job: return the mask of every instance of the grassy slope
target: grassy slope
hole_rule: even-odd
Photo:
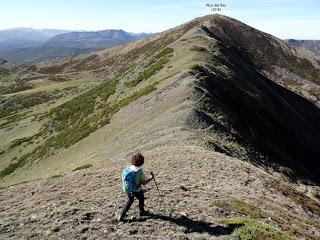
[[[5,180],[7,184],[25,180],[53,175],[66,171],[71,170],[88,162],[94,163],[103,161],[105,157],[91,158],[90,155],[94,152],[96,156],[102,155],[108,149],[108,155],[129,150],[140,142],[132,142],[128,144],[124,141],[129,134],[128,131],[140,131],[145,128],[146,122],[151,121],[169,109],[175,107],[183,101],[184,93],[180,92],[175,101],[161,103],[160,108],[148,114],[143,114],[130,125],[124,127],[111,117],[111,123],[105,126],[102,131],[111,133],[99,133],[100,130],[82,141],[81,139],[91,133],[86,131],[81,133],[82,129],[81,125],[77,124],[70,125],[70,123],[76,123],[78,119],[82,119],[79,123],[88,123],[93,127],[93,131],[104,125],[105,112],[111,111],[111,116],[120,109],[124,108],[122,115],[131,109],[124,107],[129,103],[152,91],[162,82],[164,82],[164,86],[176,81],[177,74],[199,61],[197,54],[189,50],[192,44],[181,41],[172,46],[175,48],[173,53],[170,51],[164,55],[170,55],[167,61],[157,70],[142,81],[132,86],[124,84],[123,87],[111,95],[112,99],[105,105],[101,101],[99,108],[93,111],[93,106],[89,107],[92,100],[85,100],[84,96],[79,96],[80,103],[76,98],[59,107],[54,110],[48,115],[54,117],[52,122],[47,126],[55,126],[57,138],[53,139],[49,138],[40,150],[45,154],[49,154],[47,146],[55,147],[59,153],[53,156],[42,160],[30,168],[29,166],[27,172],[22,168],[17,169],[12,176],[8,176]],[[72,108],[66,112],[67,103],[76,110],[83,105],[86,110],[87,114],[82,113],[81,117],[73,114]],[[55,123],[56,110],[64,112],[63,119]],[[89,91],[88,97],[99,96],[99,90],[90,90],[95,92],[93,96]],[[163,53],[156,55],[150,59],[162,59]],[[126,74],[117,80],[121,82],[126,82]],[[114,139],[118,139],[118,147],[112,147]],[[40,170],[38,169],[50,169],[50,171]],[[108,142],[111,146],[104,147]],[[161,128],[164,125],[159,125],[157,129]],[[90,130],[87,126],[83,129]],[[104,135],[109,136],[106,140]],[[67,129],[73,130],[69,133]],[[148,139],[141,139],[145,142]],[[175,116],[169,116],[170,119]],[[75,114],[80,112],[74,111]],[[80,140],[79,144],[75,143]],[[152,128],[148,131],[152,132]],[[86,145],[85,149],[82,145]],[[147,65],[146,69],[150,68]],[[100,138],[103,134],[103,139]],[[82,149],[80,152],[79,147]]]

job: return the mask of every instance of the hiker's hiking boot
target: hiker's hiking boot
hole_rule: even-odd
[[[139,216],[142,217],[153,216],[151,215],[153,214],[148,211],[143,211],[139,213]]]

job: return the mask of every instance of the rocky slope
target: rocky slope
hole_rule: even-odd
[[[196,19],[180,26],[141,40],[91,54],[11,68],[2,79],[7,87],[1,97],[1,107],[6,110],[1,115],[1,183],[3,187],[27,181],[31,182],[0,190],[4,200],[0,233],[11,238],[28,234],[27,238],[66,238],[70,233],[73,238],[101,238],[106,237],[139,238],[230,238],[248,235],[255,239],[290,239],[294,237],[312,239],[319,239],[319,165],[317,158],[320,149],[319,108],[320,59],[306,51],[296,49],[276,38],[225,16],[213,15]],[[140,149],[147,157],[146,167],[157,172],[166,207],[160,212],[157,208],[157,195],[153,187],[146,193],[149,206],[156,216],[141,223],[136,221],[118,225],[109,219],[119,189],[118,182],[121,170],[130,155]],[[7,92],[19,83],[30,88]],[[88,168],[94,165],[93,170],[69,174],[73,170]],[[18,212],[10,212],[14,205]],[[26,205],[34,207],[25,211]],[[33,229],[32,233],[26,233],[27,229]],[[27,197],[27,203],[20,200]]]
[[[126,223],[118,223],[111,217],[120,189],[120,172],[127,162],[127,158],[117,158],[106,162],[98,168],[71,173],[66,175],[10,187],[0,191],[1,208],[0,217],[0,236],[5,239],[119,239],[236,239],[238,227],[245,226],[244,232],[252,239],[292,239],[288,235],[303,239],[319,239],[319,207],[316,202],[293,189],[291,184],[274,177],[258,168],[241,160],[207,150],[198,146],[174,143],[160,146],[144,152],[146,159],[145,169],[153,169],[156,173],[156,179],[161,195],[159,196],[153,181],[145,187],[146,208],[155,214],[152,218],[136,220],[132,220]],[[129,219],[138,214],[136,201],[129,212]],[[117,214],[127,198],[122,194],[117,208]],[[283,234],[278,231],[288,232]]]

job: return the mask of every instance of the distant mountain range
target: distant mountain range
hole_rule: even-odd
[[[100,48],[104,48],[112,46],[117,45],[138,39],[146,36],[144,33],[140,34],[131,34],[122,30],[116,30],[110,29],[112,30],[106,30],[94,32],[71,32],[55,36],[48,40],[43,46],[48,47],[65,47],[85,49],[94,48],[98,49]]]
[[[29,28],[13,28],[15,29],[1,30],[0,33],[0,57],[4,58],[11,62],[17,62],[36,61],[68,56],[72,56],[97,50],[121,44],[139,39],[149,35],[148,33],[129,33],[122,30],[107,30],[92,32],[74,32],[69,30],[49,29],[43,29],[41,30]]]
[[[27,47],[31,47],[31,46],[39,44],[39,42],[43,42],[49,39],[54,36],[70,32],[70,30],[49,29],[45,29],[21,28],[11,28],[13,29],[0,30],[0,48],[8,48]]]
[[[300,47],[310,51],[316,54],[316,55],[320,55],[320,40],[301,40],[289,39],[284,41],[288,42],[290,45]]]

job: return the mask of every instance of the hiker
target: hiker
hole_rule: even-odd
[[[126,192],[128,199],[122,210],[121,214],[118,219],[120,221],[124,221],[127,212],[131,206],[133,202],[135,196],[139,201],[139,216],[147,216],[151,214],[144,210],[144,194],[141,185],[145,185],[155,178],[152,172],[150,178],[145,178],[144,172],[141,167],[144,163],[144,156],[140,152],[132,156],[131,161],[131,165],[126,167],[123,171],[122,176],[123,187],[123,191]]]

